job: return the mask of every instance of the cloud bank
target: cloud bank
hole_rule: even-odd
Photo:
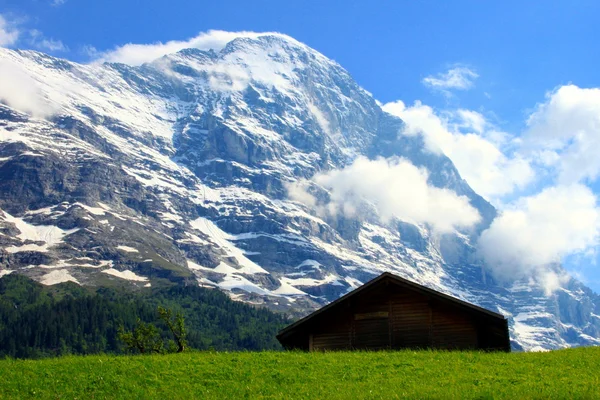
[[[0,101],[19,111],[29,114],[35,117],[42,118],[49,116],[55,111],[45,98],[36,81],[24,71],[16,64],[6,59],[0,59]]]
[[[560,183],[565,184],[587,181],[596,181],[600,173],[600,158],[597,153],[600,146],[600,88],[585,89],[574,85],[565,85],[547,94],[546,102],[540,104],[527,121],[528,129],[525,134],[524,140],[528,151],[544,165],[554,170]]]
[[[449,190],[433,187],[427,184],[428,174],[426,170],[417,168],[407,160],[398,158],[390,159],[381,158],[370,160],[364,157],[359,157],[350,165],[345,168],[317,174],[311,181],[328,190],[331,198],[327,204],[321,204],[305,190],[305,181],[288,186],[288,195],[293,199],[315,208],[322,214],[326,213],[334,215],[339,213],[350,216],[354,215],[365,201],[374,205],[383,221],[388,221],[393,218],[417,224],[428,224],[435,230],[441,232],[449,232],[455,229],[471,227],[481,219],[477,210],[470,205],[468,199]]]
[[[580,260],[591,262],[599,241],[600,213],[594,193],[584,184],[597,182],[600,175],[600,157],[596,156],[600,144],[600,88],[583,88],[573,85],[557,87],[546,95],[545,101],[537,105],[526,120],[525,129],[520,135],[513,135],[500,131],[481,114],[471,110],[436,110],[417,101],[413,106],[407,106],[401,101],[385,104],[384,110],[403,119],[406,125],[401,135],[422,135],[426,148],[436,154],[444,153],[453,161],[460,173],[475,191],[500,206],[500,214],[477,241],[478,252],[488,269],[497,279],[506,280],[527,279],[543,288],[548,296],[571,278],[559,265],[568,257],[575,256]],[[536,190],[532,193],[534,182]]]
[[[478,245],[479,251],[494,276],[502,280],[511,280],[531,276],[540,278],[540,282],[548,293],[553,291],[561,280],[548,266],[560,263],[565,256],[589,251],[597,245],[600,226],[600,212],[596,205],[597,199],[589,188],[580,184],[565,186],[558,186],[546,188],[538,194],[520,199],[506,209],[479,238]]]
[[[479,113],[469,110],[459,110],[451,112],[437,113],[430,107],[417,101],[413,106],[407,107],[401,100],[383,105],[384,111],[397,116],[404,120],[406,126],[402,134],[411,136],[416,135],[422,135],[427,149],[436,154],[445,154],[452,160],[461,175],[477,193],[490,200],[509,194],[517,189],[525,187],[534,177],[534,172],[528,161],[518,155],[508,156],[501,149],[502,145],[506,143],[506,134],[499,132]]]

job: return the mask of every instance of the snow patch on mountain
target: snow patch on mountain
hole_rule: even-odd
[[[14,225],[20,232],[16,237],[23,242],[38,242],[36,243],[28,243],[20,245],[15,245],[4,248],[6,252],[13,253],[28,251],[47,252],[49,248],[62,242],[64,237],[69,235],[78,231],[80,229],[76,228],[69,230],[64,230],[56,226],[50,225],[33,225],[25,221],[21,218],[15,217],[1,210],[3,220]],[[43,244],[37,244],[41,242]]]
[[[142,282],[148,282],[149,278],[138,275],[131,271],[127,270],[122,271],[112,268],[108,268],[110,269],[103,270],[102,273],[108,274],[119,278],[131,281]]]
[[[72,282],[80,284],[78,280],[73,277],[67,270],[63,269],[59,270],[54,270],[48,273],[41,278],[40,283],[47,285],[55,285],[61,283],[68,282]]]
[[[14,272],[13,270],[0,270],[0,278],[4,276],[8,275]]]
[[[125,252],[130,253],[139,253],[139,251],[135,248],[127,246],[121,245],[117,246],[116,247],[116,248]]]
[[[211,221],[205,218],[201,217],[189,222],[191,223],[189,224],[195,229],[207,235],[217,246],[226,251],[226,257],[234,258],[241,268],[233,271],[237,272],[251,274],[257,274],[259,273],[268,274],[268,272],[257,264],[252,261],[245,256],[243,251],[239,249],[229,241],[235,238],[223,231]],[[214,271],[227,273],[231,271],[232,268],[223,263]],[[225,271],[218,271],[219,268]]]

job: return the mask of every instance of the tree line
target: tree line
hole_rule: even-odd
[[[182,351],[187,348],[202,350],[270,350],[281,349],[275,335],[288,322],[285,316],[264,309],[233,301],[221,291],[191,286],[177,286],[144,292],[134,293],[105,288],[101,288],[93,292],[72,283],[46,287],[24,276],[12,274],[0,278],[0,357],[35,358],[73,354],[85,354],[106,353],[120,354],[137,349],[130,337],[138,328],[153,330],[150,336],[162,350]]]

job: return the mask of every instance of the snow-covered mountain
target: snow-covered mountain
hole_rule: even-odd
[[[22,273],[49,285],[67,281],[96,286],[109,285],[144,287],[171,282],[212,286],[227,290],[233,298],[301,314],[323,305],[387,270],[435,289],[500,312],[509,317],[514,348],[543,349],[600,343],[600,298],[574,279],[549,296],[532,281],[495,282],[475,255],[476,236],[492,222],[497,211],[470,188],[447,157],[427,152],[420,137],[402,135],[403,121],[383,111],[369,93],[357,85],[341,66],[302,44],[284,35],[266,34],[261,36],[236,38],[219,50],[186,49],[135,68],[124,64],[81,65],[36,52],[0,49],[0,71],[10,74],[16,91],[0,90],[0,274]],[[475,228],[438,233],[426,224],[378,218],[374,210],[358,217],[320,213],[313,207],[289,196],[289,186],[322,172],[345,168],[358,157],[401,157],[429,171],[428,183],[466,197],[482,218]],[[316,199],[327,199],[328,190],[312,181],[310,191]]]

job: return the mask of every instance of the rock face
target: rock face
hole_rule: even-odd
[[[49,285],[70,280],[85,286],[124,285],[133,288],[168,282],[213,286],[228,291],[233,298],[301,315],[331,301],[386,270],[435,289],[508,315],[514,348],[544,349],[600,343],[600,298],[574,279],[550,296],[529,282],[500,283],[487,276],[472,247],[477,234],[492,222],[497,211],[466,184],[448,158],[427,152],[420,137],[402,135],[403,121],[382,111],[370,94],[358,86],[341,66],[293,39],[279,35],[266,35],[255,38],[237,38],[218,51],[182,50],[136,68],[121,64],[81,65],[35,52],[0,49],[0,62],[11,65],[26,76],[36,102],[45,105],[29,116],[5,98],[0,108],[0,274],[23,273]],[[289,199],[285,185],[321,172],[346,167],[359,155],[372,158],[400,156],[429,171],[429,183],[467,197],[483,218],[475,230],[437,235],[429,227],[396,220],[381,222],[375,217],[322,217],[309,207]],[[327,190],[314,186],[318,196],[327,196]]]

